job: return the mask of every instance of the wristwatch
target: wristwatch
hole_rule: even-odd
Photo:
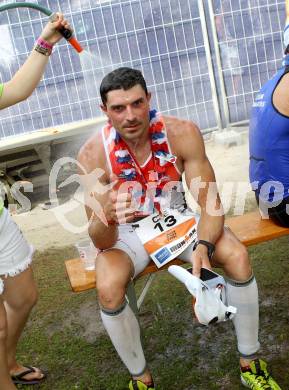
[[[208,255],[209,260],[211,260],[214,254],[215,250],[215,245],[205,240],[199,240],[196,242],[195,249],[196,249],[199,244],[201,244],[207,247]]]

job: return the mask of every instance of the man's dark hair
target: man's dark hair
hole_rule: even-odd
[[[122,67],[116,69],[105,76],[102,81],[100,87],[100,95],[104,106],[107,102],[107,95],[109,91],[120,89],[127,90],[139,84],[143,89],[147,95],[148,93],[146,83],[142,73],[138,70],[126,67]]]

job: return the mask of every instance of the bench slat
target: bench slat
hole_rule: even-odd
[[[71,285],[72,290],[75,292],[79,292],[95,288],[96,284],[95,271],[88,271],[84,270],[81,259],[76,258],[65,261],[65,265],[67,274]]]
[[[289,234],[289,228],[283,227],[277,225],[269,219],[261,219],[258,211],[254,211],[240,216],[228,218],[225,222],[225,224],[230,227],[230,228],[238,238],[245,246],[249,246],[274,239],[279,237],[284,236]]]
[[[274,239],[289,234],[289,228],[285,228],[277,225],[268,219],[261,219],[258,211],[256,211],[240,216],[228,218],[225,223],[234,233],[244,245],[248,246]],[[85,271],[83,267],[80,259],[72,259],[65,261],[65,264],[68,277],[73,291],[76,292],[84,291],[90,289],[95,288],[95,271]],[[139,277],[156,272],[159,270],[155,264],[151,261],[144,271],[137,277]],[[173,264],[180,265],[184,263],[180,260],[176,259],[160,269],[162,270]]]

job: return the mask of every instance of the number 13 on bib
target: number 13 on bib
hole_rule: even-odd
[[[181,213],[176,210],[168,210],[162,215],[156,213],[149,216],[138,222],[138,225],[135,230],[146,250],[152,259],[159,268],[163,266],[181,254],[186,248],[197,240],[197,228],[198,216],[191,213]]]

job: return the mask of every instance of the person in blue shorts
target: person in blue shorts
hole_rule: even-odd
[[[250,163],[249,171],[251,184],[256,196],[259,207],[263,215],[270,218],[280,225],[289,227],[289,0],[286,0],[286,23],[284,31],[284,38],[285,54],[282,66],[272,78],[264,84],[256,96],[253,104],[250,121],[249,135]]]

